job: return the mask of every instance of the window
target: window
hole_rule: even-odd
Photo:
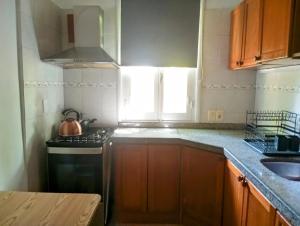
[[[166,68],[144,67],[121,67],[121,74],[120,97],[120,121],[194,121],[196,112],[195,111],[195,106],[197,77],[196,75],[197,69],[193,68]]]

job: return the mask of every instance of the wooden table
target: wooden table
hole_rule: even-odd
[[[0,225],[3,226],[75,226],[85,226],[90,225],[95,214],[98,208],[97,208],[100,202],[100,196],[92,194],[71,194],[49,193],[14,192],[0,192]]]

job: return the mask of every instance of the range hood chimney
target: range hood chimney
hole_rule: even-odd
[[[72,68],[118,68],[118,64],[109,56],[103,48],[103,10],[98,6],[76,6],[73,8],[74,14],[74,34],[75,42],[74,47],[52,56],[46,57],[43,61],[60,66],[67,69]]]

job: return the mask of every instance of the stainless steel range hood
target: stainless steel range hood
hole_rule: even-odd
[[[76,6],[73,8],[74,14],[74,24],[75,42],[74,47],[66,50],[62,52],[46,58],[42,61],[49,63],[57,65],[67,69],[72,68],[118,68],[119,65],[109,56],[103,48],[103,12],[101,8],[97,6]]]
[[[42,60],[46,62],[60,66],[67,69],[74,68],[118,68],[118,65],[102,48],[98,47],[74,47],[74,48],[63,51],[63,52],[53,56],[52,56]]]

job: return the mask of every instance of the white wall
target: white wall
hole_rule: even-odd
[[[110,69],[69,69],[64,71],[64,96],[65,108],[73,108],[83,113],[83,118],[96,118],[97,120],[96,124],[103,126],[117,126],[117,96],[118,70]],[[90,0],[84,3],[77,0],[57,0],[62,8],[69,8],[75,4],[99,4],[104,11],[104,49],[113,59],[117,60],[118,44],[117,30],[118,26],[117,15],[117,0]]]
[[[23,148],[22,139],[21,116],[18,72],[16,26],[16,10],[15,1],[7,0],[0,0],[0,50],[0,104],[1,108],[0,113],[0,190],[26,190],[27,186],[26,170],[25,169]]]
[[[287,67],[283,68],[273,69],[258,71],[256,84],[257,88],[256,94],[255,109],[258,110],[286,110],[298,113],[300,113],[300,66],[295,66],[291,67]]]
[[[65,85],[64,92],[64,96],[65,108],[73,108],[78,111],[83,113],[83,117],[91,119],[96,117],[98,125],[107,126],[117,126],[117,87],[118,75],[119,71],[114,69],[70,69],[68,70],[64,70],[64,81]]]
[[[61,30],[60,26],[60,9],[49,0],[19,0],[21,3],[20,13],[21,21],[21,47],[22,54],[20,57],[22,68],[22,74],[24,82],[24,92],[26,144],[25,157],[28,170],[28,189],[31,191],[40,191],[45,190],[46,180],[46,147],[45,143],[51,136],[57,132],[57,125],[61,119],[61,111],[64,105],[63,80],[63,71],[61,68],[44,63],[40,59],[40,57],[53,54],[59,50],[61,42],[60,41]],[[43,100],[46,104],[44,109]]]
[[[200,115],[200,122],[208,122],[208,110],[224,110],[224,123],[244,123],[246,118],[245,112],[254,108],[255,94],[255,77],[256,71],[252,70],[248,70],[232,71],[228,69],[230,42],[230,14],[234,7],[239,4],[240,0],[228,0],[224,1],[214,0],[207,0],[206,5],[204,19],[203,55],[203,78],[201,90]]]

